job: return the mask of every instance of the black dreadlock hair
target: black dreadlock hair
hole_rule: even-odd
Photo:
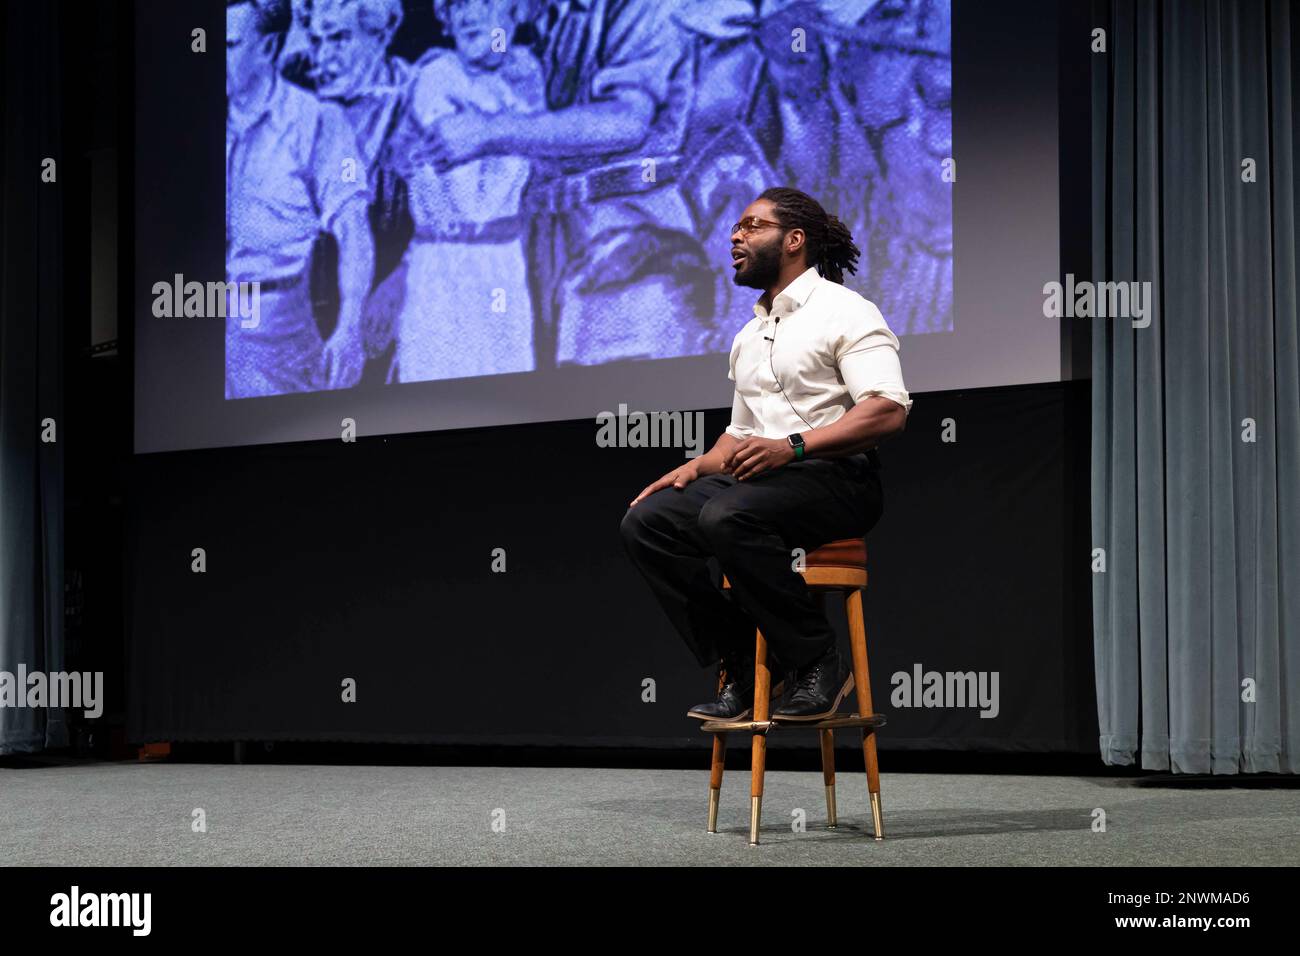
[[[837,217],[826,212],[819,202],[804,192],[790,187],[773,187],[764,191],[759,198],[773,202],[778,217],[784,229],[801,228],[806,234],[806,258],[810,266],[815,266],[824,278],[842,285],[845,268],[851,274],[856,274],[856,265],[861,253],[848,227]]]

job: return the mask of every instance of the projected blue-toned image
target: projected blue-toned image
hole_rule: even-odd
[[[227,281],[259,283],[257,315],[226,320],[226,398],[437,380],[727,352],[759,293],[732,283],[729,227],[765,188],[790,184],[810,194],[848,225],[864,255],[846,284],[876,303],[897,335],[950,331],[953,324],[951,154],[951,48],[949,0],[244,0],[227,6],[226,257]]]

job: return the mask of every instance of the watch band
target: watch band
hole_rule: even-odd
[[[795,433],[788,436],[788,440],[794,451],[796,460],[803,460],[806,452],[803,436],[799,433]]]

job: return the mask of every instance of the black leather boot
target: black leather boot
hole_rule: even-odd
[[[814,721],[827,718],[835,714],[841,703],[853,689],[852,675],[840,655],[834,643],[821,657],[796,671],[783,701],[772,713],[775,721]]]
[[[755,662],[753,658],[724,656],[719,665],[719,688],[715,700],[693,706],[686,716],[702,720],[733,720],[738,721],[748,719],[752,713]],[[780,699],[784,686],[781,681],[770,688],[770,700]]]

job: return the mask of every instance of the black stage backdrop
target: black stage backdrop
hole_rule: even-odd
[[[628,500],[647,482],[683,460],[681,449],[600,449],[591,421],[140,456],[132,460],[128,556],[128,735],[132,741],[306,740],[560,746],[703,747],[708,742],[683,712],[712,693],[712,674],[697,668],[622,551],[618,528]],[[866,618],[876,709],[889,717],[880,748],[1096,753],[1097,731],[1091,644],[1088,521],[1088,382],[1064,383],[919,395],[905,434],[883,448],[886,514],[868,539],[870,571]],[[977,707],[899,707],[893,699],[893,674],[911,674],[921,671],[997,673],[998,714],[982,718]],[[706,414],[710,439],[727,424],[724,409]],[[773,735],[772,746],[809,744],[806,735]],[[505,573],[493,571],[493,549],[504,549]],[[356,681],[356,702],[342,701],[346,679]],[[204,549],[206,571],[192,571],[196,548]],[[845,645],[842,610],[832,606]]]

